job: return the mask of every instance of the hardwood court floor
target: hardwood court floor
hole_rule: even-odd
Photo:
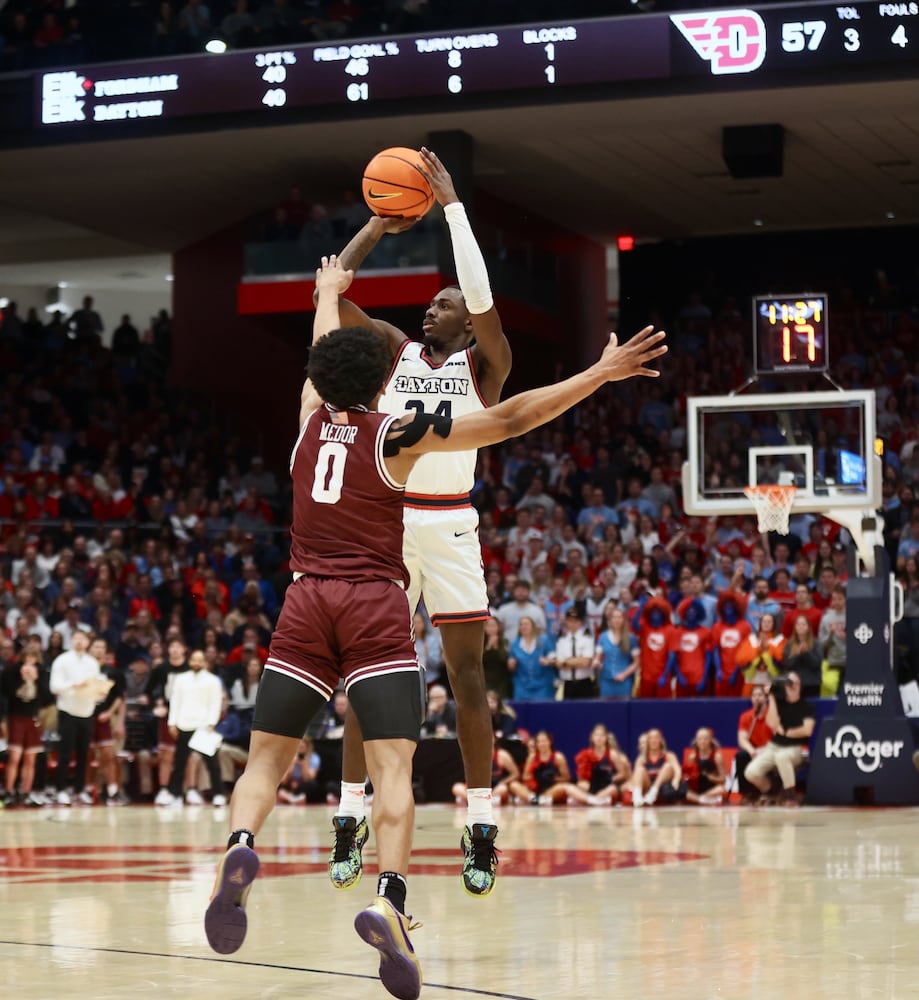
[[[418,809],[415,860],[409,883],[409,909],[425,926],[412,935],[423,966],[426,1000],[465,1000],[476,997],[528,1000],[633,998],[774,1000],[919,997],[919,810],[772,809],[598,809],[513,807],[500,810],[501,879],[487,900],[472,900],[461,891],[457,850],[464,812],[449,806],[426,806]],[[0,814],[0,979],[3,997],[19,1000],[66,998],[133,1000],[154,997],[224,1000],[316,998],[359,1000],[389,997],[376,977],[376,954],[353,933],[352,918],[375,892],[373,839],[365,851],[368,877],[352,892],[334,892],[326,878],[331,807],[280,807],[257,842],[263,869],[249,897],[250,936],[235,957],[219,958],[207,948],[201,921],[226,833],[226,810],[207,807],[164,809],[140,807],[9,810]]]

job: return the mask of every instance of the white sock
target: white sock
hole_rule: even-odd
[[[365,817],[365,782],[353,783],[341,781],[341,797],[336,815],[352,817],[359,821]]]
[[[467,794],[468,806],[467,825],[471,828],[474,823],[485,824],[493,824],[494,820],[492,805],[492,788],[467,788]]]
[[[114,783],[107,785],[107,792],[110,797],[114,797],[118,793],[119,789],[118,785]]]

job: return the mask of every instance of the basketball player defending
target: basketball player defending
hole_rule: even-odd
[[[422,595],[433,624],[441,629],[445,662],[457,710],[457,728],[468,790],[467,824],[460,844],[464,855],[462,881],[468,894],[486,897],[494,887],[497,862],[494,843],[497,832],[492,810],[492,726],[483,673],[484,623],[489,614],[478,533],[478,516],[470,501],[476,458],[475,448],[461,453],[425,455],[415,466],[407,483],[405,498],[403,556],[410,576],[409,597],[413,610]],[[435,154],[423,148],[420,152],[435,197],[443,207],[452,242],[459,287],[443,288],[429,305],[422,324],[423,342],[413,341],[392,325],[369,317],[346,298],[340,304],[342,324],[368,327],[382,340],[394,361],[379,409],[396,415],[420,411],[452,419],[496,405],[511,366],[511,352],[492,298],[486,265],[450,176]],[[364,812],[364,783],[367,772],[353,713],[349,713],[345,727],[340,811],[333,821],[336,839],[329,862],[330,879],[337,888],[351,888],[361,877],[361,849],[368,835]],[[356,270],[385,233],[408,229],[409,220],[372,218],[344,249],[339,259],[346,269]]]
[[[553,419],[608,381],[658,373],[646,366],[665,353],[664,336],[648,327],[621,348],[613,334],[599,361],[584,372],[552,386],[526,392],[494,407],[456,419],[419,410],[399,417],[375,411],[392,360],[374,333],[362,328],[338,329],[338,301],[353,276],[332,257],[317,272],[317,328],[328,334],[313,347],[301,400],[300,428],[290,462],[294,501],[290,560],[294,573],[274,634],[257,698],[246,770],[235,786],[230,806],[231,832],[204,921],[210,946],[222,955],[237,951],[247,933],[246,899],[260,866],[253,842],[276,802],[276,791],[310,721],[325,705],[342,679],[362,731],[368,769],[378,796],[373,812],[380,872],[376,899],[355,917],[356,932],[380,953],[379,975],[388,992],[402,1000],[416,1000],[421,988],[421,968],[409,938],[411,918],[405,915],[406,880],[413,835],[412,759],[422,720],[421,672],[414,654],[407,572],[402,559],[403,499],[408,477],[423,453],[463,452],[514,437]]]

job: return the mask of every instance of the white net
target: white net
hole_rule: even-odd
[[[797,488],[793,486],[766,485],[745,487],[744,493],[753,504],[757,514],[759,532],[775,531],[780,534],[789,534],[789,519]]]

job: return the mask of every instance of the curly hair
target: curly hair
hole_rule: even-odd
[[[340,410],[356,406],[369,406],[382,388],[390,369],[391,360],[382,342],[369,330],[363,327],[346,327],[332,331],[311,348],[307,369],[307,373],[321,399]]]

